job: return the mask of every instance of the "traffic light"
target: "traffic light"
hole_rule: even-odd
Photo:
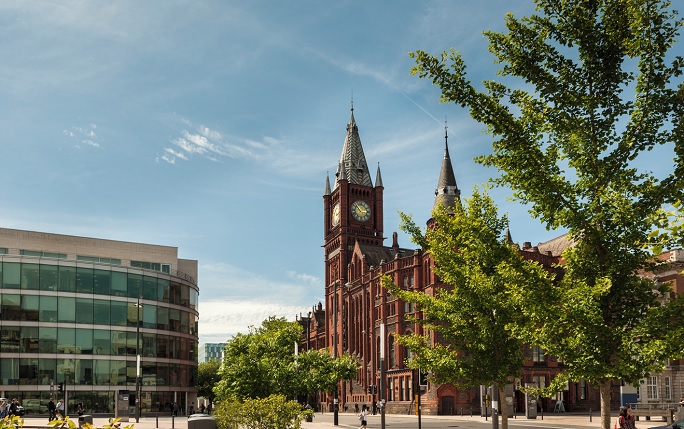
[[[63,392],[63,383],[59,383],[58,386],[58,390],[59,392]]]

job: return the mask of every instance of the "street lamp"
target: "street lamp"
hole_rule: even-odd
[[[333,357],[336,362],[337,359],[337,291],[339,280],[336,280],[334,284],[333,309]],[[338,409],[338,394],[339,380],[336,380],[333,399],[334,416],[333,420],[333,424],[337,426],[339,422]]]
[[[136,423],[138,423],[140,419],[141,411],[141,361],[140,338],[140,310],[142,306],[140,302],[140,297],[138,297],[136,307],[137,311],[136,326]]]

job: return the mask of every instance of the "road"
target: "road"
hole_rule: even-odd
[[[600,428],[600,415],[579,414],[557,413],[549,415],[539,416],[535,419],[527,419],[521,416],[509,419],[509,429],[579,429]],[[492,429],[492,419],[476,416],[421,416],[421,429],[445,429],[449,428],[470,429]],[[317,412],[312,423],[304,423],[304,429],[323,429],[338,428],[343,429],[358,428],[360,423],[356,415],[349,413],[339,413],[338,426],[333,425],[333,413],[321,414]],[[385,427],[391,429],[418,429],[418,418],[414,415],[393,415],[387,414],[385,418]],[[369,429],[381,429],[380,415],[370,415],[367,420]],[[666,423],[658,421],[639,421],[636,426],[640,429],[646,429],[651,427],[665,425]],[[611,428],[616,416],[612,417]]]

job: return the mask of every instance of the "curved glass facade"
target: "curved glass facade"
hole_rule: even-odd
[[[28,413],[46,413],[49,397],[63,398],[57,387],[62,382],[68,393],[69,408],[82,401],[88,413],[114,413],[115,396],[119,390],[129,390],[132,410],[135,402],[137,351],[141,356],[141,412],[171,411],[172,402],[178,402],[182,409],[196,400],[196,388],[198,332],[198,286],[192,276],[167,269],[161,270],[124,266],[117,259],[107,263],[70,259],[60,253],[50,257],[9,254],[0,254],[0,392],[3,397],[17,397]]]

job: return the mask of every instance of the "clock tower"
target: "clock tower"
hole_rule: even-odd
[[[346,129],[346,133],[332,188],[330,182],[330,178],[326,177],[324,200],[324,238],[326,301],[327,308],[333,308],[332,295],[349,281],[347,269],[354,247],[357,243],[361,246],[383,246],[383,188],[379,165],[376,173],[375,186],[373,185],[356,124],[352,106],[350,119]]]

